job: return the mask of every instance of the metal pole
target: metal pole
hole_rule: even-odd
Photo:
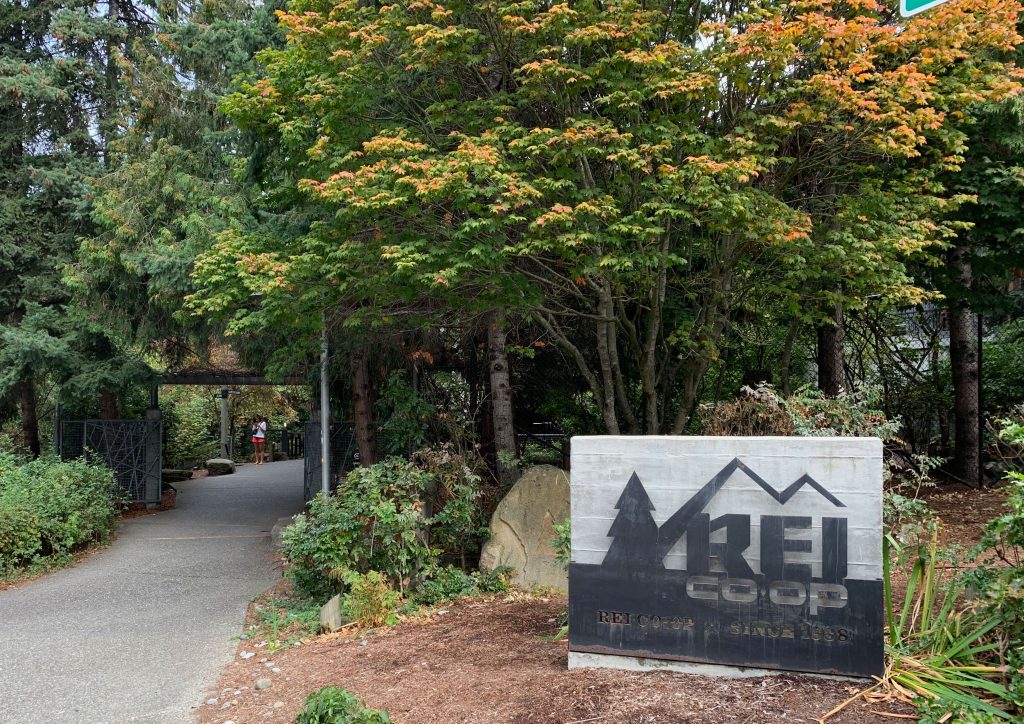
[[[63,450],[62,443],[62,407],[59,398],[59,390],[58,393],[58,399],[55,405],[54,450],[55,454],[58,458],[62,457]]]
[[[320,378],[321,435],[321,486],[324,499],[330,496],[330,417],[328,387],[328,341],[325,312],[321,312],[322,331],[321,336]]]
[[[228,458],[230,454],[228,436],[229,438],[228,391],[226,388],[220,389],[220,453],[222,458]]]
[[[977,367],[978,373],[977,380],[978,414],[978,487],[983,487],[985,482],[984,454],[985,448],[984,440],[986,430],[984,408],[983,371],[983,318],[981,312],[977,312],[977,319]]]

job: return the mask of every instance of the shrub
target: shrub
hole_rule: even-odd
[[[431,476],[433,515],[430,522],[430,542],[445,552],[458,557],[462,567],[466,568],[466,553],[478,551],[488,532],[482,507],[482,480],[477,471],[483,462],[456,451],[451,444],[419,450],[415,456],[415,463]]]
[[[553,529],[555,533],[552,543],[555,550],[555,558],[558,563],[567,569],[571,561],[571,518],[566,517],[561,523],[553,523]]]
[[[25,463],[12,455],[0,455],[0,574],[7,574],[50,557],[60,558],[89,543],[105,541],[113,530],[118,499],[112,472],[104,466],[79,461],[63,462],[48,457]]]
[[[763,436],[767,435],[788,436],[795,434],[794,424],[782,400],[770,386],[763,385],[756,388],[744,387],[741,391],[741,397],[733,401],[702,404],[697,412],[703,434],[722,436]]]
[[[433,605],[467,596],[474,596],[483,593],[495,593],[508,591],[513,570],[503,566],[492,571],[482,571],[467,573],[456,566],[433,570],[429,577],[420,583],[415,594],[415,602],[424,605]]]
[[[987,405],[1004,410],[1024,403],[1024,387],[1020,383],[1024,376],[1024,321],[1018,320],[995,329],[994,339],[985,342],[983,353],[985,366],[984,371],[984,397]]]
[[[1024,710],[1024,561],[1020,555],[1024,545],[1024,474],[1011,472],[1006,512],[989,523],[979,545],[971,553],[972,560],[981,562],[963,576],[942,571],[963,568],[964,562],[955,551],[939,549],[940,527],[921,502],[894,494],[887,499],[887,521],[894,530],[885,536],[883,544],[884,584],[888,626],[886,650],[891,662],[881,683],[902,698],[914,697],[923,722],[940,722],[949,720],[969,722],[1019,720]],[[907,569],[906,600],[901,608],[893,595],[893,562],[896,570]]]
[[[216,412],[214,403],[207,396],[189,395],[179,395],[165,403],[165,422],[167,429],[165,440],[164,458],[171,467],[189,469],[199,465],[209,458],[217,456],[219,449],[219,443],[211,438],[210,426]]]
[[[980,592],[984,611],[999,622],[993,636],[1000,643],[996,650],[1006,658],[997,662],[1007,674],[1006,684],[1012,693],[1017,713],[1024,713],[1024,554],[1024,473],[1010,472],[1008,476],[1006,511],[988,524],[981,541],[971,555],[976,559],[988,554],[995,554],[998,564],[979,566],[967,578],[968,583]]]
[[[415,596],[415,602],[425,605],[435,605],[444,601],[457,599],[463,596],[475,595],[479,593],[478,579],[458,568],[448,567],[436,571],[418,587]]]
[[[703,405],[700,410],[700,418],[704,433],[709,435],[852,436],[872,436],[887,440],[893,438],[900,426],[899,420],[888,420],[884,412],[877,408],[880,401],[877,389],[869,388],[846,392],[835,398],[826,397],[819,391],[803,387],[790,397],[783,398],[769,385],[760,385],[756,388],[744,387],[740,398],[731,402]]]
[[[344,605],[349,619],[365,627],[374,627],[381,626],[393,620],[393,612],[400,602],[400,595],[392,589],[386,578],[376,571],[370,571],[364,574],[350,573],[344,577],[349,591],[344,600]]]
[[[886,648],[890,661],[880,684],[891,688],[901,697],[912,695],[922,706],[925,715],[937,705],[948,711],[975,712],[983,722],[1014,718],[1009,712],[1021,704],[1020,696],[1007,681],[1007,666],[1000,660],[1006,642],[1000,630],[1007,622],[996,613],[975,601],[966,600],[967,583],[963,577],[944,578],[938,565],[945,554],[936,546],[940,531],[933,525],[929,539],[904,548],[890,536],[885,537],[883,547],[884,582],[888,629]],[[905,604],[898,609],[892,591],[892,558],[902,562],[907,553],[910,565]]]
[[[386,711],[367,708],[359,698],[347,691],[333,686],[327,686],[316,691],[308,696],[304,707],[296,719],[297,724],[390,724],[391,719]]]
[[[895,436],[901,425],[900,420],[889,420],[878,407],[881,401],[879,389],[868,387],[844,393],[834,398],[827,397],[819,390],[803,389],[783,401],[795,428],[796,434],[800,436],[869,436],[889,440]]]
[[[995,459],[987,467],[999,477],[1006,475],[1010,471],[1024,471],[1024,404],[1009,411],[1008,415],[988,424],[990,431],[994,433],[994,444],[989,446],[989,455]]]
[[[501,593],[509,591],[511,582],[516,574],[513,568],[506,566],[502,566],[491,570],[484,571],[484,570],[473,572],[472,576],[476,579],[479,592],[484,593]]]
[[[289,564],[288,572],[300,594],[325,599],[345,589],[346,573],[381,572],[393,588],[403,593],[417,572],[436,564],[438,552],[424,543],[423,532],[422,499],[431,477],[406,461],[391,458],[372,466],[351,471],[343,485],[326,501],[319,495],[310,504],[309,511],[283,532],[283,553]]]
[[[436,413],[436,408],[424,399],[408,384],[406,371],[396,371],[390,375],[381,393],[377,403],[377,415],[381,423],[378,430],[378,441],[384,453],[394,455],[407,455],[410,451],[425,445],[429,429],[429,421]]]

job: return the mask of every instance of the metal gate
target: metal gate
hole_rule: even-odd
[[[88,460],[102,462],[114,471],[117,484],[130,502],[159,503],[162,491],[162,420],[156,418],[143,420],[59,420],[57,447],[61,459],[73,459],[83,457]]]
[[[331,423],[330,463],[330,484],[332,490],[336,488],[339,478],[356,464],[356,441],[354,428],[351,423]],[[321,426],[319,422],[306,422],[304,430],[304,495],[307,502],[322,490],[321,473]]]
[[[350,421],[331,423],[331,467],[330,484],[332,491],[336,488],[342,476],[359,465],[358,448],[354,423]],[[322,489],[321,472],[321,443],[319,422],[306,422],[304,430],[304,481],[305,501],[309,501]],[[388,431],[377,428],[375,432],[378,449],[386,457],[387,451],[396,449],[395,438]],[[409,459],[413,450],[409,449],[398,455]]]

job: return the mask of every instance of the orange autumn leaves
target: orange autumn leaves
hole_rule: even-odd
[[[835,210],[830,215],[843,224],[833,245],[844,279],[869,267],[885,291],[907,284],[899,259],[940,243],[947,231],[940,221],[917,216],[943,212],[942,203],[898,209],[899,195],[956,166],[963,146],[959,127],[972,104],[1019,92],[1019,77],[1001,56],[1021,40],[1014,29],[1020,4],[1011,0],[956,0],[910,21],[896,21],[893,0],[769,0],[742,3],[736,16],[714,16],[705,4],[700,28],[689,27],[678,3],[632,2],[528,4],[490,0],[472,4],[424,0],[375,5],[349,0],[299,0],[279,15],[288,35],[287,48],[266,54],[268,74],[229,101],[229,111],[280,130],[299,189],[333,214],[320,233],[325,249],[356,243],[384,269],[423,269],[423,278],[451,288],[483,267],[540,255],[574,267],[636,269],[657,266],[660,250],[690,238],[738,237],[756,255],[782,246],[810,265],[817,218],[787,187],[789,178],[830,163],[870,191],[860,196],[886,208]],[[380,235],[369,243],[360,234],[370,226]],[[894,219],[885,229],[872,220],[877,214]],[[277,280],[283,269],[267,267],[263,273]]]

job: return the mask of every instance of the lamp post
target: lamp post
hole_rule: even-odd
[[[327,498],[330,494],[330,416],[328,390],[328,340],[325,310],[321,310],[321,345],[320,368],[321,456],[321,485],[323,497]]]

